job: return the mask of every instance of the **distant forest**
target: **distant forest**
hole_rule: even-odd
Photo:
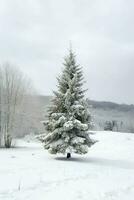
[[[133,133],[134,131],[133,118],[134,120],[134,105],[120,104],[111,102],[101,101],[96,101],[87,99],[87,102],[91,111],[91,113],[94,123],[94,130],[104,130],[107,122],[113,122],[117,125],[113,128],[114,131],[129,132]],[[42,112],[44,113],[43,115],[45,116],[46,111],[50,104],[52,97],[53,96],[39,96],[39,103],[41,107]]]

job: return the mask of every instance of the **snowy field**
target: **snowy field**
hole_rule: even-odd
[[[12,149],[0,149],[0,200],[80,200],[134,200],[134,134],[103,132],[98,132],[91,137],[99,140],[89,151],[89,153],[83,156],[73,155],[70,160],[66,160],[64,156],[61,155],[57,156],[53,156],[44,151],[40,143],[34,142],[19,141],[19,147]]]

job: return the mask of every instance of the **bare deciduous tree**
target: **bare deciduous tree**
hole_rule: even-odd
[[[6,146],[7,148],[11,147],[11,144],[13,135],[16,124],[16,120],[18,117],[18,112],[22,110],[20,108],[24,107],[23,106],[24,99],[28,94],[28,93],[30,90],[30,83],[19,70],[15,67],[8,63],[6,63],[1,66],[0,67],[0,138],[2,138],[3,136],[5,148]]]

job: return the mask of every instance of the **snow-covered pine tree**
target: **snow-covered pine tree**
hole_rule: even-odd
[[[92,125],[91,116],[88,109],[84,96],[85,90],[82,89],[83,83],[84,83],[83,79],[83,75],[82,68],[76,64],[75,57],[74,53],[70,49],[69,54],[65,59],[64,64],[64,69],[61,76],[58,79],[58,91],[54,92],[54,96],[51,107],[49,108],[48,117],[48,121],[44,122],[47,132],[47,134],[40,135],[39,138],[44,144],[44,148],[48,150],[52,154],[60,153],[67,154],[68,159],[72,153],[84,154],[88,152],[88,147],[90,147],[96,142],[90,138],[88,130],[90,129]]]

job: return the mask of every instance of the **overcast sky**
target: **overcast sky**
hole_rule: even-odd
[[[89,99],[111,101],[122,103],[134,103],[134,47],[134,0],[22,0],[0,0],[0,62],[8,61],[16,65],[33,80],[35,86],[39,93],[46,95],[52,95],[52,90],[56,89],[56,77],[61,71],[64,56],[68,53],[69,43],[71,41],[75,52],[77,56],[78,63],[83,67],[85,78],[87,82],[85,87],[89,88],[87,96],[91,98]]]

